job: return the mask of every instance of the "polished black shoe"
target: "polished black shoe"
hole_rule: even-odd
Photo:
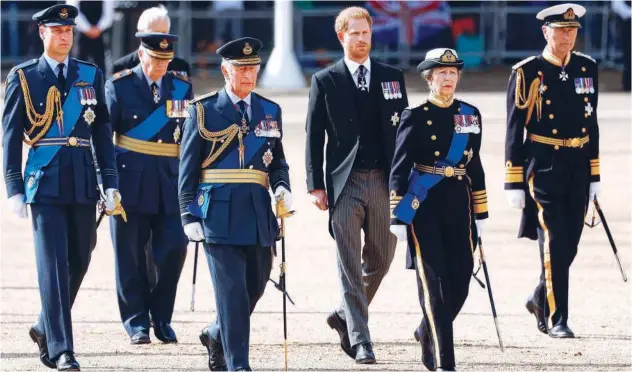
[[[58,371],[80,371],[80,365],[76,360],[72,352],[66,351],[60,355],[56,362],[56,366]]]
[[[334,311],[329,314],[327,318],[327,323],[330,327],[338,332],[340,339],[340,345],[342,349],[350,358],[355,359],[356,357],[356,351],[351,347],[350,342],[348,335],[347,326],[345,321],[341,319],[339,315]]]
[[[414,330],[414,337],[417,342],[421,343],[422,351],[422,356],[421,358],[422,362],[426,368],[430,371],[435,371],[436,367],[434,363],[434,359],[432,355],[431,356],[431,351],[426,349],[426,347],[421,341],[420,327]]]
[[[51,361],[49,357],[47,345],[46,338],[44,334],[40,333],[32,326],[29,331],[29,335],[33,342],[37,343],[39,350],[39,357],[41,362],[47,367],[52,369],[56,368],[56,364],[52,361]]]
[[[141,330],[132,335],[130,343],[133,345],[149,344],[151,341],[148,332],[148,330]]]
[[[224,356],[222,344],[218,342],[214,339],[208,334],[208,327],[203,329],[199,336],[202,345],[206,347],[209,357],[208,361],[209,371],[228,371],[226,361]]]
[[[453,367],[447,367],[445,368],[441,367],[436,370],[438,371],[455,371],[457,370]]]
[[[158,339],[164,343],[177,343],[178,341],[175,333],[169,323],[165,322],[154,322],[154,334]]]
[[[551,328],[548,333],[550,337],[555,338],[575,338],[575,336],[571,329],[566,325],[564,324],[560,324],[562,325],[557,325]]]
[[[376,363],[376,359],[372,348],[372,344],[367,342],[368,343],[363,343],[355,346],[356,355],[355,359],[357,364],[372,364]]]
[[[525,306],[528,311],[535,316],[536,320],[537,327],[540,332],[547,334],[547,321],[544,313],[544,309],[535,303],[532,298],[529,298]]]

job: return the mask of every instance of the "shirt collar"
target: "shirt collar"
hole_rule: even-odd
[[[238,102],[243,100],[247,105],[249,108],[251,105],[251,99],[252,93],[250,93],[243,99],[239,98],[238,96],[233,93],[232,89],[229,85],[225,85],[225,89],[231,101],[235,106]]]
[[[354,75],[358,69],[360,65],[360,64],[356,62],[349,59],[345,56],[344,61],[352,76],[353,75]],[[367,60],[361,65],[364,65],[367,70],[367,72],[370,72],[371,68],[371,62],[370,58],[365,59]]]
[[[153,85],[151,84],[155,82],[159,89],[160,87],[161,89],[161,85],[163,78],[163,77],[160,78],[156,81],[151,80],[148,75],[147,76],[143,70],[143,75],[144,75],[149,86]]]
[[[54,73],[56,74],[58,73],[57,68],[60,63],[50,57],[44,51],[43,56],[44,58]],[[64,74],[67,74],[66,73],[68,69],[69,57],[67,56],[62,62],[65,66]]]
[[[548,62],[554,65],[559,67],[566,66],[569,64],[571,57],[571,53],[569,52],[565,58],[565,61],[563,61],[548,50],[548,48],[545,48],[542,53],[543,58]]]

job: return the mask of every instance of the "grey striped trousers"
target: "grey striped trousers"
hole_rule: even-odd
[[[337,263],[342,295],[342,303],[337,313],[347,324],[351,346],[371,341],[368,325],[368,306],[372,300],[383,278],[387,273],[394,256],[397,238],[389,231],[390,216],[387,174],[380,170],[353,170],[350,175],[344,188],[335,206],[332,216],[332,226],[337,246]],[[364,231],[364,247],[362,247],[361,231]]]

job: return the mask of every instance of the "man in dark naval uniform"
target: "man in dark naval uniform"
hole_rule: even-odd
[[[185,232],[191,241],[203,241],[216,299],[217,319],[201,332],[200,339],[209,354],[209,369],[214,370],[250,370],[249,357],[250,316],[263,293],[270,275],[274,246],[278,233],[278,224],[272,209],[269,188],[273,190],[277,203],[282,200],[287,209],[291,209],[291,199],[289,175],[282,144],[282,109],[275,103],[253,92],[261,61],[259,54],[262,44],[258,39],[248,37],[231,41],[217,50],[223,59],[221,69],[227,85],[218,92],[212,92],[196,99],[190,105],[184,127],[181,154],[179,186],[180,210]]]
[[[581,24],[578,20],[586,11],[584,7],[574,4],[563,4],[548,8],[538,13],[537,18],[544,21],[542,28],[547,44],[541,55],[530,57],[515,65],[510,78],[507,95],[507,120],[505,167],[505,189],[510,206],[524,210],[519,236],[539,240],[542,265],[540,280],[526,304],[527,310],[536,316],[538,330],[555,338],[571,338],[575,336],[568,326],[568,301],[569,269],[577,252],[588,204],[598,197],[600,181],[599,136],[597,113],[599,88],[597,63],[591,57],[572,50]],[[552,328],[547,326],[550,317]]]
[[[169,33],[170,29],[170,19],[166,8],[163,5],[146,9],[141,15],[138,22],[137,27],[137,32],[152,32]],[[140,63],[138,51],[134,51],[115,61],[113,65],[113,74],[127,69],[132,69]],[[168,67],[168,71],[172,71],[177,73],[186,78],[190,78],[190,67],[189,63],[182,59],[174,56]]]
[[[106,212],[110,214],[121,212],[110,122],[104,95],[102,71],[94,65],[68,57],[73,44],[74,19],[78,12],[74,6],[56,5],[36,13],[32,18],[39,24],[39,34],[45,47],[42,57],[18,65],[11,70],[7,78],[2,124],[3,134],[3,164],[7,195],[14,211],[20,218],[27,218],[27,204],[30,205],[34,236],[36,260],[42,310],[36,323],[29,331],[30,338],[38,344],[41,362],[48,367],[63,370],[80,370],[74,355],[71,309],[89,265],[92,251],[96,243],[96,207],[100,193],[97,184],[95,166],[90,148],[93,140],[97,160],[102,170]],[[30,147],[23,176],[22,171],[22,142]]]
[[[176,292],[188,241],[181,226],[179,213],[177,187],[181,132],[188,103],[193,97],[191,84],[179,74],[167,71],[167,66],[173,57],[173,48],[178,36],[161,33],[140,33],[135,34],[141,41],[139,52],[141,63],[132,69],[115,74],[106,84],[106,98],[114,132],[121,193],[125,199],[128,216],[127,223],[119,217],[112,217],[110,225],[116,256],[117,293],[121,318],[133,344],[149,343],[150,313],[155,336],[164,343],[177,342],[176,335],[170,325],[176,296]],[[151,246],[153,260],[156,264],[158,275],[155,287],[151,287],[147,276],[145,250],[150,234],[153,238]]]

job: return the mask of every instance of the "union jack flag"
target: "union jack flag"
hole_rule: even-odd
[[[399,44],[418,45],[424,39],[432,36],[437,32],[447,27],[451,27],[451,12],[447,1],[367,1],[366,6],[373,18],[373,35],[375,40],[379,42],[392,43],[395,39]]]

